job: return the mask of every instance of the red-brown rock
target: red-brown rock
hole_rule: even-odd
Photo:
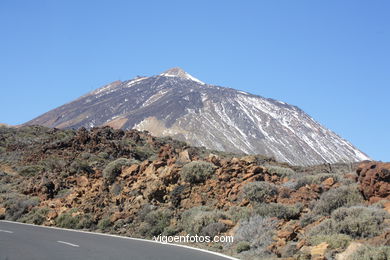
[[[366,163],[360,164],[357,170],[359,186],[360,191],[361,191],[366,199],[370,200],[371,197],[390,198],[390,163],[374,162],[370,162]]]

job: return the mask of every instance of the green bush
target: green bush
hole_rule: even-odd
[[[201,233],[201,235],[205,236],[214,237],[221,233],[226,231],[227,230],[227,226],[225,224],[218,222],[213,222],[215,223],[211,223],[206,226],[202,228]]]
[[[87,214],[83,215],[80,221],[78,226],[76,227],[81,229],[83,228],[87,229],[91,228],[94,224],[92,217],[90,214]]]
[[[258,256],[264,256],[269,254],[267,248],[270,244],[274,241],[273,238],[275,234],[276,227],[279,221],[275,219],[271,218],[267,218],[256,215],[254,215],[247,220],[241,221],[237,230],[234,235],[234,240],[237,244],[241,242],[247,242],[250,246],[252,253]]]
[[[174,207],[176,207],[180,206],[181,198],[182,193],[185,191],[188,186],[182,185],[178,185],[172,190],[170,194],[171,200],[172,203]]]
[[[47,171],[55,172],[56,171],[60,171],[64,169],[66,165],[66,161],[60,158],[56,157],[50,157],[40,162],[44,165],[44,166]]]
[[[211,210],[203,205],[199,207],[195,207],[188,210],[184,211],[181,217],[181,225],[184,231],[185,231],[189,234],[194,234],[192,235],[200,234],[203,228],[213,223],[217,223],[220,218],[225,218],[225,215],[221,212],[217,210]]]
[[[43,166],[39,165],[27,165],[22,167],[18,170],[19,174],[26,177],[31,176],[33,176],[46,170],[45,169]]]
[[[294,175],[295,173],[295,171],[293,169],[289,168],[272,165],[268,165],[270,166],[266,166],[267,169],[269,173],[276,175],[283,178],[284,177],[289,177]]]
[[[26,196],[21,196],[18,194],[12,193],[8,195],[10,196],[4,198],[4,203],[6,210],[6,218],[15,221],[22,217],[25,214],[34,207],[38,205],[39,205],[40,201],[38,197],[32,197],[30,198]]]
[[[315,184],[319,185],[320,184],[324,181],[329,178],[333,178],[337,183],[340,179],[340,175],[329,173],[318,173],[316,174],[304,175],[300,177],[296,180],[295,189],[298,189],[307,185]]]
[[[229,219],[234,220],[232,221],[237,222],[241,220],[248,220],[251,215],[252,215],[253,211],[251,208],[245,207],[233,206],[231,207],[230,207],[227,213],[229,215]]]
[[[285,205],[278,203],[268,203],[270,204],[261,203],[254,208],[255,213],[260,216],[267,217],[276,217],[280,219],[290,220],[293,219],[298,219],[300,215],[300,213],[303,207],[303,205],[299,203],[294,205]]]
[[[352,206],[357,205],[363,202],[363,198],[356,185],[349,186],[342,186],[338,188],[330,190],[322,194],[319,200],[315,202],[315,205],[312,212],[316,215],[327,216],[331,214],[335,209],[342,207],[348,207]]]
[[[134,158],[140,161],[144,161],[145,160],[150,159],[155,155],[155,151],[153,151],[153,148],[148,145],[144,145],[146,146],[137,146],[135,147],[133,153],[134,151]]]
[[[56,226],[64,228],[74,229],[78,229],[89,228],[93,225],[93,223],[91,215],[87,214],[80,214],[73,216],[72,217],[72,213],[76,212],[77,209],[73,209],[65,213],[63,213],[56,218],[55,221]]]
[[[385,227],[385,219],[389,219],[389,214],[382,209],[371,207],[357,206],[352,207],[348,208],[343,207],[336,210],[332,213],[331,218],[324,221],[310,231],[310,234],[315,235],[321,235],[344,234],[352,237],[353,238],[363,238],[372,237],[378,235],[382,232]]]
[[[0,182],[0,194],[2,193],[6,193],[12,189],[12,186],[9,184],[1,184]],[[0,176],[1,178],[1,174],[0,172]]]
[[[178,227],[174,226],[169,226],[165,228],[164,227],[164,232],[162,234],[166,236],[172,236],[176,234],[180,231]]]
[[[88,161],[76,159],[71,164],[69,168],[69,173],[74,174],[78,173],[82,173],[84,172],[89,174],[94,172],[92,168],[89,164]]]
[[[46,216],[49,211],[49,209],[47,208],[33,208],[29,213],[25,215],[20,218],[19,219],[20,222],[34,224],[40,225],[46,220]]]
[[[110,183],[114,182],[116,177],[121,173],[121,170],[123,166],[127,166],[131,164],[131,161],[128,159],[124,158],[120,158],[116,160],[111,162],[107,165],[103,171],[103,178],[104,178]]]
[[[385,260],[390,259],[390,246],[382,246],[376,247],[372,246],[364,245],[356,251],[351,257],[351,260]]]
[[[339,248],[343,249],[347,247],[352,239],[350,236],[343,234],[335,234],[331,235],[317,235],[309,237],[309,241],[311,245],[315,246],[323,242],[327,243],[331,249],[335,249]]]
[[[329,216],[332,212],[338,208],[343,207],[348,207],[361,204],[363,202],[363,198],[356,185],[351,185],[347,186],[342,186],[328,191],[322,194],[319,200],[312,203],[314,206],[312,210],[309,214],[304,215],[301,220],[301,225],[305,226],[317,220],[323,216]]]
[[[87,160],[91,158],[92,157],[94,157],[94,155],[87,152],[83,152],[79,155],[81,158],[81,160]]]
[[[278,194],[278,191],[276,185],[266,182],[262,181],[258,181],[256,182],[251,182],[247,184],[243,187],[243,190],[244,196],[253,202],[258,202],[260,203],[265,202]]]
[[[110,191],[113,195],[118,196],[121,192],[122,188],[120,184],[116,183],[114,183],[111,187]]]
[[[145,217],[145,222],[150,225],[149,226],[148,235],[155,236],[156,236],[163,233],[165,229],[166,228],[170,225],[170,221],[172,216],[172,214],[169,210],[165,209],[157,209],[159,210],[150,211]]]
[[[351,236],[355,238],[364,237],[370,237],[378,235],[383,231],[384,225],[384,220],[389,218],[389,214],[384,210],[375,208],[356,206],[357,207],[345,208],[341,208],[332,213],[332,218],[334,221],[334,226],[339,233],[343,233]]]
[[[107,228],[111,226],[111,222],[109,218],[107,217],[108,218],[104,218],[100,219],[97,225],[97,228],[103,231],[107,229]]]
[[[203,182],[212,176],[215,170],[215,168],[214,164],[208,162],[198,161],[193,161],[183,166],[182,170],[181,171],[181,176],[184,181],[195,184],[196,183],[201,183]]]
[[[105,159],[106,160],[110,158],[110,155],[108,153],[104,152],[100,152],[99,154],[98,152],[98,157],[102,159]]]
[[[241,252],[250,250],[250,245],[249,243],[245,241],[242,241],[238,243],[236,247],[236,251],[237,253],[241,253]]]
[[[82,218],[81,215],[72,216],[72,214],[71,212],[67,212],[60,215],[55,219],[56,226],[64,228],[73,229],[75,229],[79,228],[79,224]]]

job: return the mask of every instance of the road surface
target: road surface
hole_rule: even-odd
[[[218,260],[235,259],[233,258],[200,250],[168,244],[157,243],[143,240],[92,233],[82,232],[23,224],[14,222],[0,221],[0,260],[66,260],[89,260],[112,260],[122,259],[135,260],[158,260],[162,259],[173,260]]]

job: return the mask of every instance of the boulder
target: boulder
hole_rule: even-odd
[[[330,178],[325,179],[321,184],[325,190],[329,190],[335,183],[334,179],[332,177],[328,177]]]
[[[369,162],[360,164],[357,170],[359,186],[360,191],[361,191],[365,198],[365,199],[370,200],[375,197],[380,198],[390,198],[390,163],[374,162]]]
[[[83,187],[85,187],[89,185],[89,181],[87,177],[85,176],[79,176],[76,180],[78,186]]]
[[[325,242],[323,242],[315,246],[311,247],[310,253],[313,260],[314,259],[318,260],[322,260],[326,259],[325,256],[325,254],[329,245]]]
[[[338,260],[346,260],[350,259],[353,254],[361,247],[363,246],[363,244],[356,242],[351,242],[350,244],[345,251],[336,255],[335,259]]]
[[[183,150],[185,151],[180,152],[178,156],[178,160],[176,160],[180,163],[186,163],[191,162],[191,160],[188,150]]]

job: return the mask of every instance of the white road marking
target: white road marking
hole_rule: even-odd
[[[9,233],[15,233],[12,231],[4,230],[0,230],[0,232]]]
[[[75,247],[79,247],[79,245],[74,244],[67,242],[62,241],[58,241],[56,242],[64,244]]]

